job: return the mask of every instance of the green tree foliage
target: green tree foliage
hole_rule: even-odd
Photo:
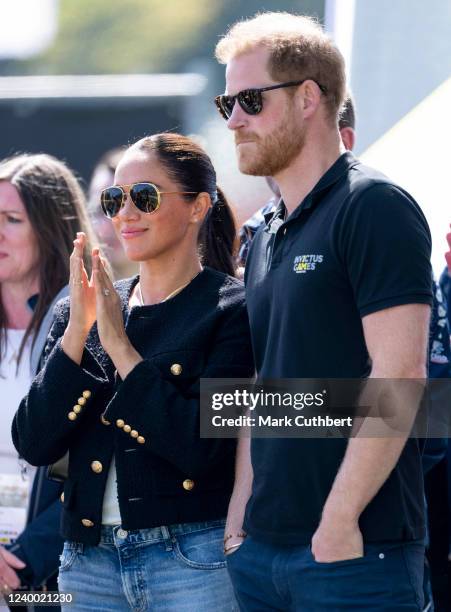
[[[59,74],[66,73],[132,73],[173,70],[180,61],[180,56],[188,50],[191,55],[202,42],[203,33],[216,18],[221,9],[222,2],[207,0],[59,0],[59,30],[55,42],[46,52],[31,62],[28,67],[34,72]]]
[[[66,74],[141,73],[184,70],[190,59],[201,57],[213,58],[215,43],[233,22],[265,10],[288,11],[323,16],[324,0],[59,0],[59,28],[55,41],[47,51],[31,60],[11,62],[2,72],[45,74]]]

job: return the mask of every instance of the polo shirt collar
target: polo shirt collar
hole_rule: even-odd
[[[314,187],[311,193],[317,193],[326,189],[334,184],[345,174],[346,174],[350,167],[360,163],[358,159],[353,154],[351,151],[345,151],[325,173]]]
[[[360,161],[355,157],[351,151],[347,151],[341,155],[319,180],[312,190],[296,208],[289,217],[290,220],[297,218],[300,214],[303,211],[310,208],[319,201],[326,191],[329,189],[343,177],[347,173],[350,168],[360,164]]]
[[[280,226],[285,221],[287,213],[286,207],[282,199],[280,199],[276,207],[271,210],[263,215],[266,225],[266,229],[271,233],[275,233]]]
[[[319,180],[312,190],[296,208],[289,217],[290,220],[297,218],[302,211],[310,208],[323,196],[324,192],[331,187],[347,173],[350,168],[357,165],[361,162],[355,157],[351,151],[345,151],[334,163]],[[268,231],[274,233],[286,219],[287,215],[287,210],[282,199],[280,199],[275,209],[271,210],[263,215]]]

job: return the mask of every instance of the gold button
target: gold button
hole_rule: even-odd
[[[111,425],[111,423],[107,420],[105,419],[103,415],[102,416],[101,414],[100,419],[102,423],[102,424],[107,425]]]
[[[77,415],[78,414],[80,413],[82,408],[78,404],[73,407],[73,413],[74,411]]]
[[[94,525],[94,524],[91,520],[87,519],[82,519],[81,522],[85,527],[93,527]]]
[[[63,504],[64,502],[64,493],[65,492],[61,493],[60,498],[60,500]]]
[[[183,488],[188,491],[192,490],[194,487],[194,481],[190,479],[187,479],[183,481]]]
[[[134,438],[138,438],[139,434],[138,431],[134,430],[131,430],[130,435]]]
[[[137,441],[138,443],[143,444],[145,443],[145,438],[142,436],[138,436]]]
[[[99,461],[96,460],[91,463],[91,468],[94,473],[99,474],[102,472],[103,468],[102,463]]]
[[[83,397],[79,397],[77,401],[80,406],[84,406],[86,403],[86,399]]]
[[[87,390],[84,390],[82,394],[83,398],[86,398],[87,399],[91,397],[91,391]]]
[[[175,363],[171,366],[170,370],[173,375],[180,375],[182,372],[182,367],[179,363]]]
[[[126,433],[130,433],[131,431],[131,426],[127,424],[125,424],[123,428]]]
[[[73,421],[77,419],[77,414],[74,412],[72,411],[68,413],[68,416],[69,420]]]
[[[119,428],[123,428],[125,424],[124,420],[120,419],[119,418],[116,422],[117,427]]]

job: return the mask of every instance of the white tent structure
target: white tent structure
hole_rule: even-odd
[[[365,151],[360,157],[366,163],[381,170],[410,192],[420,205],[428,220],[433,238],[433,247],[432,264],[437,275],[445,266],[444,254],[447,245],[445,237],[451,222],[451,189],[448,183],[451,176],[451,78],[449,78]]]

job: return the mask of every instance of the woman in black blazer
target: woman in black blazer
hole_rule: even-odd
[[[77,234],[71,259],[71,297],[59,304],[46,349],[46,363],[17,412],[13,426],[14,443],[19,451],[31,464],[41,465],[55,462],[69,450],[69,474],[64,491],[62,533],[66,542],[60,564],[59,589],[74,594],[72,609],[205,611],[237,609],[226,570],[223,554],[224,520],[233,484],[235,441],[199,438],[199,378],[246,378],[254,373],[243,285],[233,277],[234,220],[225,198],[216,185],[216,174],[208,156],[196,143],[181,135],[165,133],[142,139],[127,150],[116,171],[115,186],[102,191],[102,209],[111,220],[129,258],[140,263],[140,276],[112,284],[97,249],[92,251],[93,275],[89,280],[83,264],[84,234]]]

